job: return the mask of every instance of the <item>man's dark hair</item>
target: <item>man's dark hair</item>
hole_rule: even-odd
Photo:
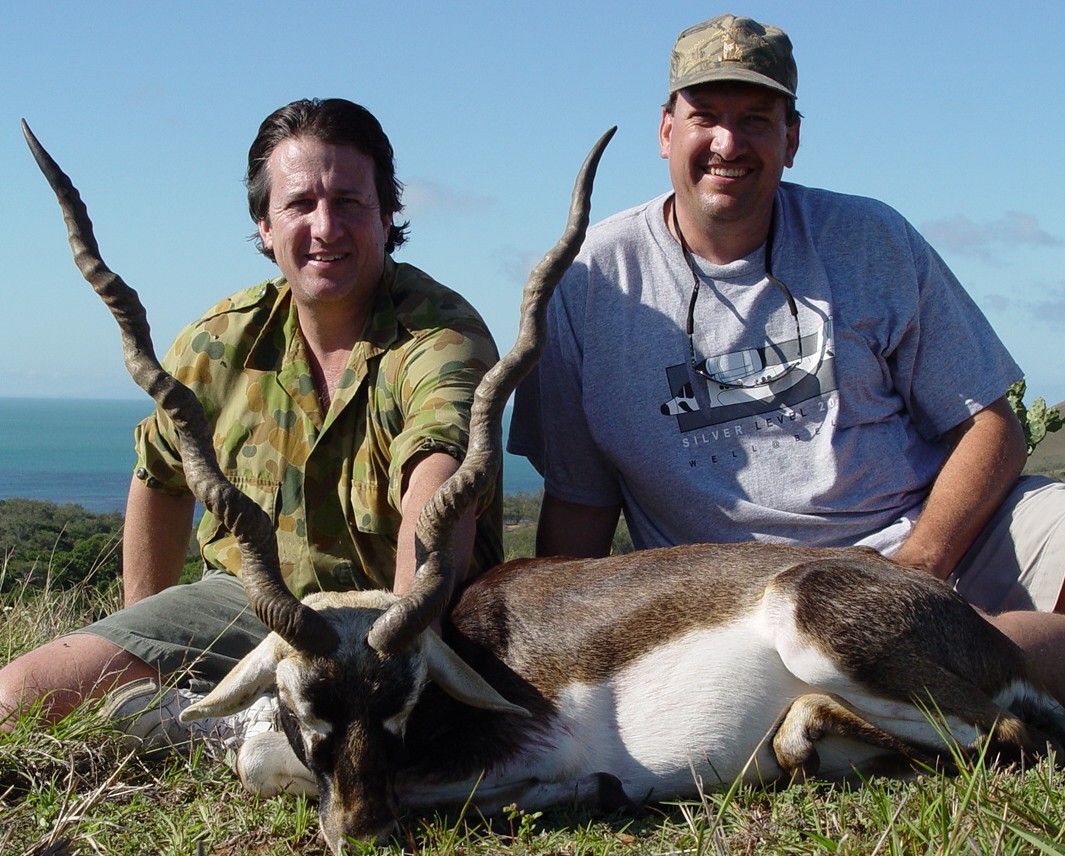
[[[247,173],[245,179],[250,214],[255,224],[268,219],[270,184],[267,162],[278,144],[289,138],[308,137],[327,144],[353,147],[373,159],[375,187],[383,216],[390,217],[402,211],[402,184],[396,179],[393,149],[378,120],[366,108],[344,99],[300,99],[278,109],[264,120],[249,151]],[[385,252],[391,253],[406,241],[409,220],[399,225],[392,224],[386,240]],[[254,238],[258,250],[274,261],[273,252],[264,246],[257,233]]]

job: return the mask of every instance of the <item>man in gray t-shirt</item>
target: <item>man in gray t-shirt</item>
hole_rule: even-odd
[[[797,73],[787,34],[745,18],[724,15],[682,32],[672,54],[669,98],[660,121],[660,150],[669,165],[672,192],[597,224],[550,304],[548,347],[536,373],[519,389],[508,448],[531,459],[546,479],[537,550],[542,554],[601,555],[607,552],[622,509],[637,549],[694,542],[758,540],[805,545],[867,544],[951,582],[973,603],[998,616],[996,622],[1032,653],[1065,642],[1065,619],[1032,611],[1063,611],[1065,484],[1019,477],[1026,455],[1023,433],[1004,393],[1023,374],[943,261],[899,214],[879,202],[781,183],[798,150],[801,118],[795,108]]]

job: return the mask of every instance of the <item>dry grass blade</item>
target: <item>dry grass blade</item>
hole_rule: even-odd
[[[68,786],[65,795],[65,804],[49,831],[26,851],[26,856],[44,856],[65,852],[64,848],[71,847],[80,840],[97,852],[105,852],[90,835],[77,833],[76,827],[88,817],[94,809],[98,808],[105,798],[114,799],[141,789],[137,786],[115,784],[125,771],[131,755],[117,764],[105,781],[87,793],[78,796],[77,791],[79,780],[72,769],[67,778]]]
[[[887,825],[883,833],[873,849],[870,856],[876,856],[883,847],[892,833],[912,793],[907,793],[899,803],[891,819]]]

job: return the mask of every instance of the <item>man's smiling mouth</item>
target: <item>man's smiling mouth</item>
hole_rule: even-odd
[[[738,167],[728,167],[720,165],[713,165],[708,168],[707,172],[712,176],[730,178],[740,178],[746,175],[750,170]]]

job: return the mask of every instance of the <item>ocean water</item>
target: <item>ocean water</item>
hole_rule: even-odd
[[[132,433],[134,425],[152,410],[149,402],[116,400],[69,400],[0,398],[0,498],[21,497],[63,503],[76,503],[93,512],[123,511],[133,466]],[[542,484],[539,476],[524,458],[504,455],[504,490],[508,493],[537,491]],[[509,408],[505,417],[505,427],[509,425]]]

